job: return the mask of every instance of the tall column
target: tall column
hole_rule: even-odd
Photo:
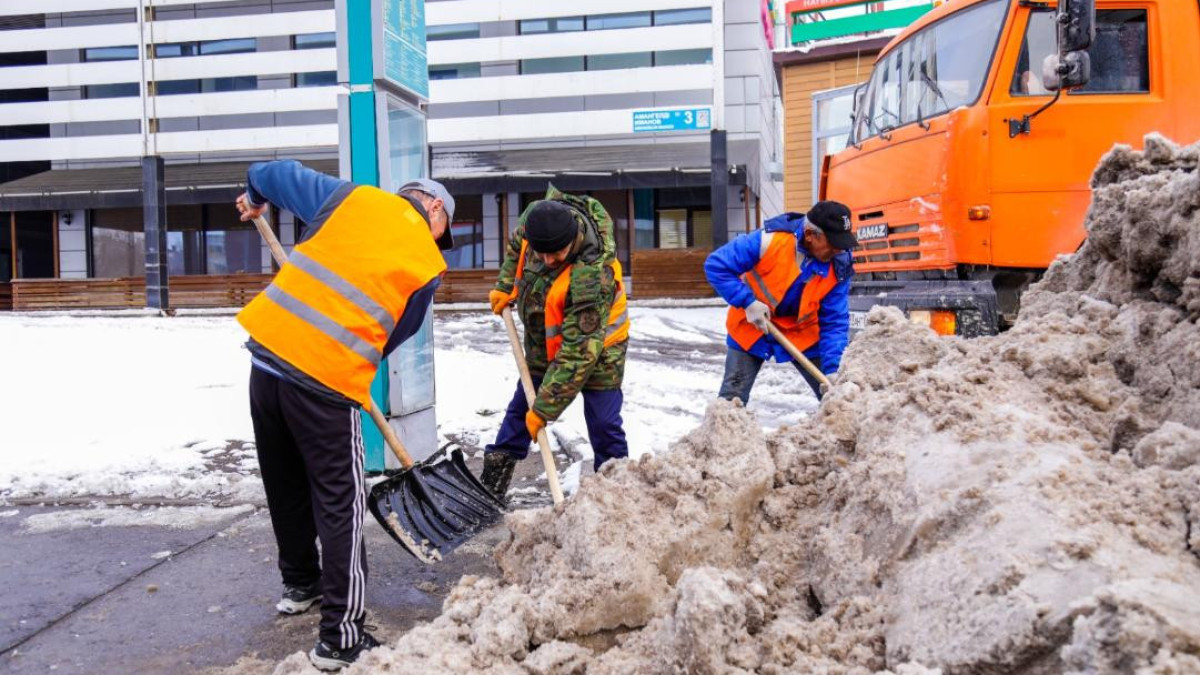
[[[728,242],[728,193],[729,177],[727,155],[726,130],[714,129],[710,134],[711,178],[712,235],[714,250]]]
[[[164,163],[161,156],[147,156],[142,158],[144,231],[145,237],[145,261],[146,303],[148,308],[165,311],[170,308],[168,294],[167,236],[167,217],[165,199]]]

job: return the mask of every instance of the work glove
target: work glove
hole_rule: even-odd
[[[495,315],[500,315],[505,307],[510,304],[510,295],[498,289],[495,289],[489,292],[488,300]]]
[[[532,438],[537,439],[540,431],[544,430],[546,426],[546,422],[542,417],[532,410],[528,410],[525,419],[526,427]]]
[[[767,334],[770,321],[770,308],[764,303],[755,299],[745,310],[748,321],[762,332]]]

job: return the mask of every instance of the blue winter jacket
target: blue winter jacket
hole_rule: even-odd
[[[818,343],[804,352],[810,359],[819,360],[821,369],[826,375],[838,371],[843,352],[849,340],[849,287],[854,272],[851,254],[847,251],[840,252],[829,264],[809,256],[803,245],[804,214],[784,213],[766,221],[763,229],[740,236],[709,255],[705,263],[706,277],[718,294],[733,307],[745,309],[756,299],[753,291],[741,277],[754,268],[760,259],[763,232],[788,232],[795,235],[799,251],[803,256],[800,275],[776,308],[774,315],[784,317],[796,317],[805,284],[815,275],[826,277],[832,272],[839,281],[822,300],[818,312],[820,338]],[[747,352],[764,360],[772,358],[779,362],[791,362],[791,358],[785,349],[769,335],[763,335]],[[726,344],[732,349],[743,349],[728,335]]]

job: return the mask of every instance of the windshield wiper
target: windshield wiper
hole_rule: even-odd
[[[949,103],[935,81],[930,77],[927,71],[925,62],[922,62],[919,70],[922,80],[927,87],[949,108]]]

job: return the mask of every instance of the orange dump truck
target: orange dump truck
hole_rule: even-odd
[[[1117,142],[1140,147],[1144,135],[1155,130],[1181,143],[1200,140],[1200,0],[1065,0],[1061,3],[1023,0],[949,0],[910,25],[880,53],[870,78],[856,93],[854,121],[847,148],[826,159],[821,178],[821,196],[849,204],[861,248],[855,252],[857,274],[851,297],[852,327],[861,326],[866,310],[877,304],[894,305],[943,334],[978,335],[995,333],[1014,319],[1020,295],[1059,254],[1075,252],[1085,239],[1083,224],[1090,197],[1089,178],[1100,157]]]

